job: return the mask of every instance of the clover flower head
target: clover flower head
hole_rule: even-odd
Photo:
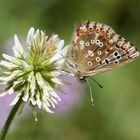
[[[0,78],[0,84],[4,86],[5,88],[1,91],[0,96],[2,96],[15,93],[16,95],[15,99],[12,101],[10,105],[15,105],[20,98],[22,98],[23,102],[28,103],[30,106],[35,107],[37,106],[40,109],[42,109],[50,113],[51,113],[55,112],[53,110],[60,99],[56,92],[55,93],[54,89],[59,89],[62,82],[59,78],[59,76],[63,73],[61,70],[62,65],[65,60],[63,56],[67,53],[65,52],[67,52],[65,48],[63,49],[64,45],[64,41],[59,39],[57,35],[53,35],[50,37],[46,36],[45,32],[38,30],[34,31],[36,30],[34,28],[30,28],[30,29],[27,36],[26,45],[27,46],[23,47],[22,46],[18,39],[17,35],[15,35],[14,40],[14,45],[12,49],[13,49],[14,57],[9,55],[5,54],[2,55],[4,59],[5,60],[1,60],[0,65],[0,69],[1,73]]]

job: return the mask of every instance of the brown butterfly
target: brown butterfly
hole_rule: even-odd
[[[92,22],[86,21],[88,22],[84,22],[77,26],[75,30],[74,31],[73,38],[71,44],[68,46],[70,47],[69,52],[69,59],[68,63],[67,63],[69,67],[71,72],[69,73],[73,73],[81,82],[85,82],[87,81],[89,86],[91,99],[92,104],[93,104],[93,100],[91,87],[87,78],[87,77],[91,76],[107,71],[114,69],[127,64],[131,62],[137,57],[138,57],[140,53],[139,52],[135,46],[124,38],[117,34],[115,32],[112,28],[102,23],[97,22],[93,21]],[[102,87],[94,78],[93,80],[101,87]]]
[[[91,76],[122,66],[127,64],[131,62],[137,57],[139,56],[139,52],[132,43],[131,43],[124,38],[117,34],[115,32],[112,28],[104,24],[95,21],[91,22],[87,21],[88,22],[84,22],[77,26],[74,32],[72,41],[70,45],[70,58],[69,67],[72,68],[72,72],[73,70],[75,76],[82,81],[86,81],[86,77]]]

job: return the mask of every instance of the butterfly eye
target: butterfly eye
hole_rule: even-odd
[[[80,77],[79,79],[81,83],[85,83],[87,81],[86,78],[87,77]]]
[[[96,32],[99,33],[100,32],[100,28],[98,27],[96,27]]]

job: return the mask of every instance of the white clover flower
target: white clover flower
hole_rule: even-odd
[[[23,48],[19,41],[17,37],[17,35],[15,35],[14,40],[15,43],[12,49],[13,49],[14,57],[10,56],[6,54],[2,54],[5,60],[1,60],[0,65],[1,71],[2,73],[0,77],[0,83],[1,85],[5,84],[5,88],[1,94],[0,92],[0,96],[4,96],[4,95],[16,93],[16,98],[12,101],[11,105],[15,105],[20,98],[22,98],[23,102],[27,102],[33,107],[39,106],[38,107],[39,109],[43,109],[49,113],[53,113],[53,109],[58,102],[60,99],[56,92],[53,90],[61,87],[58,86],[63,83],[62,82],[58,77],[63,73],[61,70],[62,65],[65,61],[64,57],[67,51],[67,49],[63,49],[64,45],[64,41],[59,39],[57,35],[53,35],[50,37],[46,36],[44,32],[39,30],[35,31],[34,28],[30,28],[30,29],[27,36],[26,47]]]

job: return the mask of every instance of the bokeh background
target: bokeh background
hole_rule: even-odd
[[[91,82],[94,89],[94,97],[95,105],[93,108],[90,103],[89,92],[88,86],[81,85],[71,79],[72,83],[76,83],[71,85],[73,87],[64,87],[67,92],[68,90],[68,95],[62,95],[63,100],[56,114],[49,114],[44,112],[38,113],[38,123],[35,122],[32,113],[30,113],[29,108],[25,109],[23,114],[15,118],[7,138],[7,140],[75,140],[140,140],[140,58],[130,64],[121,68],[95,76],[95,79],[99,81],[103,86],[105,88],[101,89],[92,81]],[[109,25],[118,33],[133,43],[140,49],[140,0],[63,0],[22,0],[24,1],[16,0],[0,0],[0,53],[6,50],[11,51],[12,42],[14,33],[17,33],[20,38],[24,40],[28,30],[31,26],[45,30],[48,34],[55,33],[59,34],[59,36],[65,40],[65,44],[69,44],[74,26],[74,24],[82,20],[91,20],[102,22]],[[10,97],[5,97],[0,100],[0,124],[3,124],[8,112],[11,108],[7,106],[10,102]],[[74,88],[74,92],[70,90]]]

